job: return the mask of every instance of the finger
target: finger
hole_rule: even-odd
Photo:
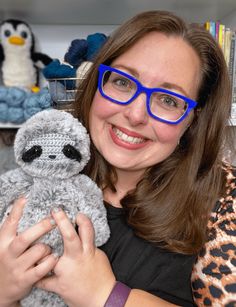
[[[81,213],[80,213],[77,215],[76,222],[79,227],[78,226],[79,231],[79,235],[82,243],[83,251],[86,253],[94,253],[95,249],[94,240],[95,235],[94,233],[94,229],[91,220],[85,215]]]
[[[21,233],[12,241],[9,247],[9,249],[13,254],[13,255],[17,257],[23,253],[29,246],[43,235],[51,230],[55,227],[55,221],[51,218],[45,218],[33,226]]]
[[[51,254],[51,248],[47,245],[42,243],[38,243],[29,248],[25,253],[18,258],[18,262],[21,267],[25,270],[29,269],[31,267],[35,266],[36,263],[40,263],[44,261],[43,260]]]
[[[36,262],[37,265],[45,261],[46,258],[50,255],[52,254],[50,252],[49,254],[40,259]]]
[[[58,256],[54,254],[52,254],[47,257],[46,257],[44,261],[28,270],[26,274],[27,274],[27,278],[26,278],[29,283],[34,284],[43,278],[50,272],[53,270],[58,260]],[[52,277],[47,277],[49,278],[56,279],[56,276],[50,276]],[[44,284],[45,283],[41,284],[44,285]]]
[[[51,276],[49,277],[45,277],[38,281],[35,285],[36,287],[47,291],[54,292],[55,292],[55,294],[58,289],[56,285],[57,279],[57,277],[55,276]]]
[[[14,201],[12,209],[9,215],[6,219],[2,225],[1,229],[5,232],[5,231],[11,236],[15,236],[17,232],[17,229],[18,223],[22,215],[24,206],[26,202],[26,199],[23,197],[20,198]]]
[[[79,237],[74,227],[69,219],[65,213],[61,208],[57,208],[52,211],[52,213],[53,217],[61,233],[63,238],[64,248],[64,253],[66,254],[77,255],[78,257],[78,254],[81,250],[81,242]]]

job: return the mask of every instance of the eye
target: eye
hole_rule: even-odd
[[[36,145],[32,147],[23,153],[22,158],[23,161],[26,162],[31,162],[37,158],[41,156],[42,152],[42,150],[41,146],[37,145]]]
[[[126,87],[130,87],[130,81],[128,79],[120,77],[117,77],[113,79],[113,83],[117,85],[118,86]]]
[[[174,98],[174,97],[167,95],[164,96],[164,94],[161,98],[161,100],[163,103],[164,104],[169,107],[174,107],[178,108],[179,107],[179,103],[178,103],[177,99]]]
[[[28,36],[27,32],[26,31],[22,31],[20,34],[22,38],[26,39]]]
[[[113,86],[116,88],[120,89],[121,90],[130,90],[134,88],[134,85],[132,81],[127,78],[126,78],[122,76],[116,75],[112,77],[110,81],[111,81]]]
[[[75,160],[79,162],[80,162],[82,157],[81,156],[80,152],[75,148],[72,145],[68,144],[64,146],[62,151],[65,156],[70,159]]]
[[[5,30],[4,33],[5,37],[9,37],[11,35],[11,31],[9,30]]]

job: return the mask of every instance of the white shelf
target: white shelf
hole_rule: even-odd
[[[0,129],[16,129],[20,127],[22,126],[20,124],[6,123],[1,123],[0,121]]]

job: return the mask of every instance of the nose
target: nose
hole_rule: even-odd
[[[128,119],[132,126],[136,126],[140,124],[144,125],[147,124],[148,120],[148,115],[146,107],[146,101],[147,97],[146,94],[142,93],[133,101],[128,105],[124,107],[126,108],[124,114],[127,119]]]
[[[48,157],[51,159],[55,159],[56,157],[56,155],[49,155]]]

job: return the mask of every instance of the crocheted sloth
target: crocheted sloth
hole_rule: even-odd
[[[72,222],[75,222],[76,215],[80,212],[85,213],[92,221],[95,231],[95,242],[96,246],[100,246],[108,240],[110,233],[105,210],[102,193],[96,184],[90,178],[83,174],[79,174],[87,163],[90,157],[90,141],[86,130],[81,123],[70,114],[62,111],[52,109],[40,112],[29,119],[18,131],[15,140],[14,148],[16,161],[20,167],[14,170],[9,171],[0,177],[0,221],[3,221],[10,210],[12,202],[21,195],[26,195],[27,201],[18,228],[18,232],[21,232],[39,221],[49,215],[52,208],[60,205]],[[21,301],[21,305],[26,307],[51,306],[65,306],[65,303],[56,294],[47,292],[40,289],[34,288],[26,298]],[[50,245],[53,251],[60,255],[63,253],[63,243],[61,235],[57,227],[42,237],[40,241]]]

